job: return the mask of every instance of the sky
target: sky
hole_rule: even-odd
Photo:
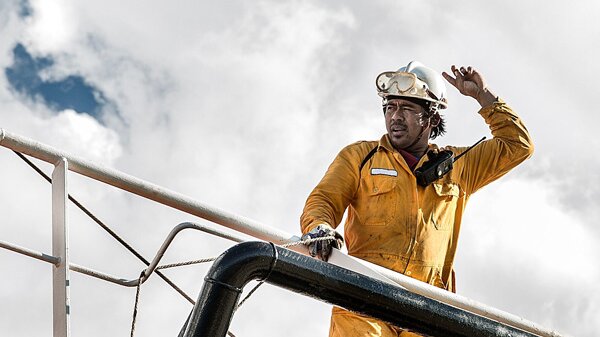
[[[0,1],[0,127],[192,197],[196,200],[298,235],[299,219],[305,200],[339,150],[354,141],[378,139],[386,130],[373,80],[380,72],[394,70],[415,59],[441,72],[453,65],[471,65],[482,72],[490,88],[513,107],[527,125],[535,144],[534,156],[498,181],[472,195],[464,217],[456,264],[458,293],[572,336],[593,336],[600,327],[600,292],[595,282],[600,276],[600,211],[595,200],[600,199],[600,158],[594,154],[600,147],[596,132],[599,62],[600,2],[589,0],[575,2],[471,1],[245,1],[209,2],[21,0]],[[73,173],[69,175],[69,191],[145,256],[152,258],[171,228],[184,221],[207,222]],[[0,187],[0,240],[47,253],[51,252],[50,186],[8,149],[0,148]],[[0,253],[0,333],[4,336],[52,336],[51,266],[2,249]],[[235,315],[230,329],[239,337],[270,336],[327,336],[330,305],[265,284]],[[72,272],[71,277],[71,330],[73,336],[126,336],[130,333],[135,291]],[[69,210],[71,262],[128,279],[135,279],[144,266],[73,206]],[[136,336],[176,335],[192,306],[156,276],[141,287]],[[436,144],[466,146],[489,133],[475,102],[448,86],[447,134],[435,140]],[[198,232],[183,232],[165,256],[165,264],[218,255],[233,243]],[[198,297],[208,265],[172,269],[164,272],[194,298]],[[53,170],[50,164],[35,161],[47,173]]]

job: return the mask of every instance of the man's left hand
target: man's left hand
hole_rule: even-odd
[[[317,257],[323,261],[327,261],[331,254],[332,248],[341,249],[344,243],[343,238],[340,234],[336,232],[333,228],[326,224],[321,224],[309,232],[302,236],[301,240],[313,239],[325,237],[332,237],[331,239],[319,241],[312,242],[307,245],[309,252],[312,257]]]
[[[490,92],[482,75],[477,70],[470,66],[466,67],[462,66],[459,68],[452,64],[451,69],[455,77],[453,77],[445,72],[442,73],[443,77],[451,84],[458,89],[461,94],[475,98],[479,102],[482,107],[492,104],[497,99],[495,95]]]

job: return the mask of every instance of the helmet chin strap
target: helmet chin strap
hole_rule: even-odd
[[[410,148],[419,142],[424,133],[426,129],[422,126],[421,125],[421,130],[417,138],[408,146],[403,149],[408,149]]]
[[[413,146],[419,142],[424,133],[426,129],[427,128],[420,124],[421,130],[418,136],[409,146],[405,147],[405,149],[411,148]],[[427,118],[426,125],[428,127],[430,126],[431,116],[435,111],[432,113],[431,113],[430,117]]]

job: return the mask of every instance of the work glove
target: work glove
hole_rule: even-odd
[[[317,257],[323,261],[327,261],[332,251],[332,248],[341,249],[344,243],[343,237],[337,232],[333,228],[326,224],[320,224],[312,230],[301,237],[302,241],[309,239],[332,236],[336,239],[317,241],[307,244],[309,252],[312,257]]]

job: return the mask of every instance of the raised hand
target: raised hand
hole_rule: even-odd
[[[475,98],[483,107],[490,104],[496,100],[496,96],[491,93],[487,87],[487,85],[482,75],[477,70],[470,66],[466,67],[462,66],[459,68],[452,64],[451,69],[454,77],[445,72],[442,73],[443,77],[451,84],[458,89],[461,94]]]

